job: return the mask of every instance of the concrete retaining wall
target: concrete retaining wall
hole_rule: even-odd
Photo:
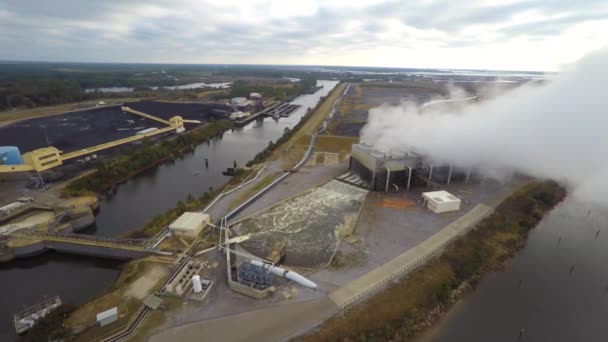
[[[13,257],[17,258],[28,257],[40,254],[46,252],[47,248],[45,241],[40,241],[29,245],[20,247],[16,247],[12,248]]]

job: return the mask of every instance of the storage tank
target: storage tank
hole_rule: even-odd
[[[200,277],[199,275],[194,275],[192,278],[193,288],[195,293],[201,293],[202,291],[202,286],[201,282]]]
[[[18,147],[14,146],[0,146],[0,165],[18,165],[23,164],[23,160],[20,152]]]

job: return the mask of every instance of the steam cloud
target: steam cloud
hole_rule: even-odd
[[[438,161],[451,163],[463,167],[473,166],[495,175],[504,172],[519,171],[536,177],[554,179],[568,186],[573,195],[581,199],[608,203],[608,97],[608,48],[584,57],[576,64],[543,85],[525,85],[487,100],[469,104],[461,108],[447,111],[439,106],[428,106],[424,108],[413,103],[403,103],[398,106],[383,106],[370,110],[369,121],[362,131],[361,140],[375,145],[382,150],[401,149],[410,149]],[[456,97],[462,99],[462,92],[457,92]]]

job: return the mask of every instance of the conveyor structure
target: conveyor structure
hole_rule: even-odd
[[[15,165],[0,165],[0,173],[24,172],[33,171],[39,172],[51,169],[62,165],[64,161],[80,157],[124,144],[143,139],[148,137],[173,131],[180,133],[185,130],[184,123],[193,123],[200,124],[200,120],[186,120],[179,116],[175,116],[167,120],[162,119],[130,108],[123,105],[122,111],[130,113],[165,124],[167,127],[145,133],[132,136],[90,147],[67,153],[64,153],[60,150],[51,146],[38,149],[23,154],[23,164]]]

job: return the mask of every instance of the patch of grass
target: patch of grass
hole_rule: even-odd
[[[278,159],[281,156],[285,149],[295,144],[302,136],[309,135],[318,130],[331,111],[334,104],[346,87],[346,84],[340,83],[330,92],[326,98],[319,102],[319,105],[312,112],[309,119],[304,122],[289,139],[286,143],[277,148],[273,156]]]
[[[355,144],[359,142],[359,139],[355,137],[338,136],[328,135],[323,135],[318,137],[317,142],[315,146],[315,151],[324,152],[330,152],[344,154],[350,154],[352,144]]]
[[[323,323],[316,331],[295,340],[304,341],[405,340],[415,335],[437,318],[437,312],[444,311],[451,301],[451,293],[462,284],[478,278],[484,274],[500,268],[508,258],[524,245],[529,231],[540,221],[544,214],[550,210],[566,196],[565,190],[553,182],[532,182],[513,194],[497,207],[493,214],[482,221],[476,228],[447,247],[442,255],[430,261],[401,280],[389,286],[382,292],[355,306],[341,315],[336,316]]]

